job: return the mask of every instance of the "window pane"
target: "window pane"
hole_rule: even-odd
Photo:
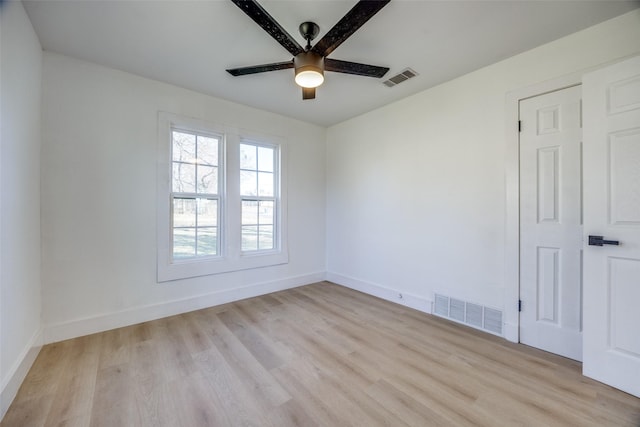
[[[195,228],[174,228],[173,233],[173,255],[174,259],[194,257],[196,253],[196,238]]]
[[[240,168],[245,169],[256,170],[257,168],[256,146],[252,145],[244,144],[240,144]]]
[[[258,194],[261,196],[265,196],[270,197],[274,195],[274,186],[273,173],[259,172],[258,175]]]
[[[191,199],[175,198],[173,202],[173,227],[196,227],[196,203],[195,199]]]
[[[241,195],[248,196],[253,196],[257,195],[257,173],[250,171],[240,171],[240,191]]]
[[[198,165],[197,170],[198,179],[197,184],[197,193],[218,194],[218,168],[209,166]]]
[[[268,201],[261,201],[259,209],[259,225],[274,225],[274,217],[273,219],[274,209],[273,211],[274,202]]]
[[[274,149],[266,147],[258,147],[258,170],[263,171],[269,172],[273,172],[274,162]]]
[[[250,251],[258,249],[257,240],[257,232],[258,226],[242,226],[242,240],[241,247],[242,251]]]
[[[260,250],[273,249],[273,226],[260,226],[259,231],[259,242],[258,247]]]
[[[198,226],[213,226],[213,227],[217,226],[218,204],[217,200],[199,199],[198,202]]]
[[[186,164],[182,163],[173,163],[172,191],[177,192],[182,192],[191,193],[195,192],[195,165]]]
[[[258,201],[242,201],[242,225],[258,225]]]
[[[218,139],[209,137],[202,136],[198,136],[197,141],[197,156],[199,164],[204,164],[214,166],[218,166]]]
[[[213,227],[208,227],[206,228],[198,228],[197,233],[197,254],[200,256],[213,255],[217,255],[217,228]]]
[[[173,131],[172,136],[172,157],[173,161],[177,161],[193,163],[195,161],[196,139],[195,135],[183,133],[177,131]]]

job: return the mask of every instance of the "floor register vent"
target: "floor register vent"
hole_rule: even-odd
[[[497,335],[503,336],[503,315],[502,311],[477,304],[456,299],[445,296],[436,293],[433,313],[436,315]]]

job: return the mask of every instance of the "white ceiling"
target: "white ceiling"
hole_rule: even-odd
[[[229,68],[290,60],[291,55],[231,2],[226,0],[127,0],[123,1],[105,0],[23,0],[25,7],[44,49],[82,59],[218,97],[325,126],[332,125],[516,54],[640,7],[640,1],[595,0],[547,1],[514,0],[510,1],[427,1],[393,0],[328,57],[389,67],[391,71],[382,79],[377,79],[327,72],[325,83],[317,90],[317,99],[302,101],[300,88],[294,84],[292,69],[234,78],[224,71]],[[263,7],[303,46],[303,41],[298,32],[298,24],[311,19],[321,27],[318,40],[355,4],[355,0],[260,0]],[[393,88],[385,87],[381,82],[406,68],[411,67],[421,75]]]

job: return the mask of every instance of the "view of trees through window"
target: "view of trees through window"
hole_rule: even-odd
[[[276,213],[276,151],[274,147],[265,146],[248,143],[241,143],[240,148],[240,168],[241,222],[241,251],[254,251],[274,249],[276,244],[274,240],[274,232]]]
[[[172,215],[173,259],[180,259],[207,256],[216,256],[219,252],[218,240],[219,220],[219,154],[220,138],[215,136],[198,134],[175,130],[172,133]]]
[[[162,282],[285,264],[289,261],[287,244],[286,155],[287,142],[282,138],[247,129],[240,130],[233,125],[220,125],[195,118],[183,117],[167,112],[158,112],[157,195],[157,279]]]
[[[172,255],[174,260],[215,256],[220,255],[220,231],[222,227],[220,220],[221,201],[220,178],[222,162],[220,156],[222,136],[218,136],[174,129],[172,133],[171,176],[171,195],[172,213],[171,220],[172,242]],[[241,249],[244,252],[271,250],[277,247],[276,235],[277,157],[276,147],[245,142],[239,144],[239,167],[235,173],[239,170],[240,204],[241,227],[240,231]]]

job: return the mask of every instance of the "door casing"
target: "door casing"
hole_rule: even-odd
[[[506,210],[505,233],[505,279],[504,336],[508,341],[519,342],[519,311],[518,302],[520,298],[520,222],[519,218],[520,208],[520,176],[519,131],[518,125],[519,115],[519,102],[525,99],[567,88],[581,84],[582,76],[592,69],[588,69],[507,93],[505,111],[506,122],[505,177]]]
[[[505,152],[505,274],[504,281],[505,285],[504,302],[504,338],[512,342],[519,342],[519,313],[518,309],[520,268],[520,230],[519,213],[520,205],[519,186],[519,131],[518,127],[519,113],[519,104],[521,100],[581,84],[583,75],[596,70],[637,55],[633,54],[625,57],[619,58],[569,74],[508,92],[505,99],[505,139],[506,143]]]
[[[581,325],[583,228],[582,223],[582,173],[581,84],[567,88],[527,99],[520,103],[520,119],[523,125],[520,134],[520,243],[520,297],[522,301],[522,310],[519,317],[519,342],[576,360],[582,361],[582,329]],[[553,177],[554,184],[541,188],[541,179]],[[540,116],[540,111],[550,111],[554,111],[552,120]],[[541,126],[555,126],[555,130],[545,132]],[[550,166],[556,172],[548,172]]]

